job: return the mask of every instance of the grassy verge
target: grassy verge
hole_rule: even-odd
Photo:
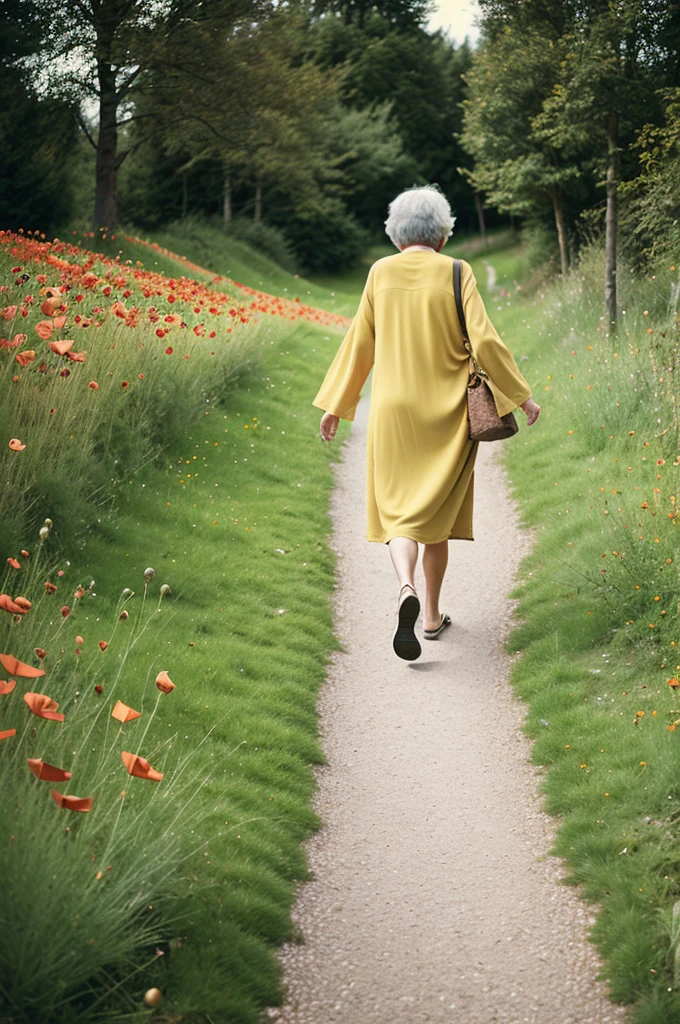
[[[491,307],[495,322],[521,359],[526,354],[535,395],[544,408],[542,422],[506,445],[507,464],[526,524],[536,529],[534,551],[524,564],[524,582],[518,591],[521,626],[514,632],[509,649],[522,655],[513,673],[516,690],[529,703],[527,730],[534,740],[534,760],[546,768],[543,785],[548,810],[562,819],[555,850],[568,861],[571,882],[601,908],[592,936],[602,953],[612,997],[635,1004],[635,1024],[660,1024],[680,1020],[680,975],[676,960],[678,929],[672,914],[680,899],[680,789],[678,771],[680,725],[678,580],[676,503],[680,465],[675,398],[678,386],[677,319],[668,313],[668,298],[678,279],[674,267],[647,281],[623,280],[625,309],[617,338],[608,337],[601,318],[601,265],[592,254],[566,283],[529,301],[508,300]]]
[[[3,728],[18,727],[17,738],[0,743],[0,754],[16,765],[15,784],[3,790],[3,848],[14,851],[5,875],[6,889],[21,893],[22,927],[9,906],[3,936],[8,947],[19,929],[28,947],[41,950],[66,921],[59,901],[45,905],[43,886],[59,886],[64,862],[64,813],[46,806],[49,784],[32,780],[23,757],[38,757],[68,769],[78,761],[70,791],[86,797],[94,785],[95,801],[110,816],[123,786],[141,800],[154,783],[126,778],[118,747],[138,752],[173,779],[188,757],[193,796],[171,844],[173,893],[159,892],[153,935],[163,954],[144,966],[140,951],[104,955],[92,978],[63,992],[63,1020],[94,1019],[94,1007],[108,1019],[140,1011],[142,994],[153,982],[165,993],[164,1012],[183,1021],[258,1020],[263,1007],[279,1000],[278,969],[272,949],[291,934],[289,910],[294,884],[306,871],[299,843],[316,824],[308,805],[314,784],[310,764],[320,759],[316,738],[315,695],[334,641],[328,600],[334,563],[326,544],[330,454],[318,441],[316,412],[308,403],[335,345],[317,329],[299,325],[270,347],[261,369],[248,374],[222,407],[209,409],[167,456],[167,466],[133,473],[123,491],[116,516],[87,531],[75,556],[52,567],[59,592],[36,603],[33,619],[4,623],[2,648],[47,671],[39,687],[60,703],[67,723],[39,722],[37,737],[22,697],[23,686],[3,698]],[[139,869],[169,825],[158,806],[150,804],[134,843],[102,865],[96,829],[80,828],[81,866],[93,857],[88,887],[104,893],[121,871],[127,855]],[[147,566],[156,569],[155,584],[172,588],[142,634],[132,642]],[[58,852],[47,876],[16,875],[41,833]],[[118,699],[145,714],[111,734],[110,706]],[[167,669],[177,687],[152,715],[155,675]],[[98,764],[102,750],[113,750],[98,774],[83,752],[75,759],[70,751],[90,748]],[[61,620],[59,607],[80,583],[87,592]],[[138,592],[126,602],[131,619],[120,622],[118,596],[126,588]],[[73,958],[86,958],[91,934],[84,928]],[[32,1019],[25,1005],[3,1007],[16,1021]],[[16,977],[11,992],[24,991],[27,977]],[[30,560],[9,581],[14,591]],[[39,643],[47,652],[41,661],[31,651]],[[26,788],[35,795],[30,806],[22,803]],[[44,998],[31,990],[38,1014]],[[72,862],[66,880],[77,889]],[[60,1020],[54,1009],[42,1019]]]

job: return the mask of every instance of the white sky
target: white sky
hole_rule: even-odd
[[[476,0],[435,0],[436,11],[427,23],[428,29],[432,31],[442,28],[446,30],[448,35],[458,44],[462,43],[466,36],[473,45],[477,40],[479,32],[474,23],[475,19],[479,14],[479,9]]]

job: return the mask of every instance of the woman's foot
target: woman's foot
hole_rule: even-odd
[[[393,648],[398,657],[404,660],[413,661],[419,657],[422,649],[414,631],[414,627],[420,612],[420,603],[413,586],[406,584],[401,589],[398,610],[398,624],[393,640]]]
[[[447,614],[442,614],[440,618],[439,624],[429,629],[424,629],[423,635],[425,639],[432,640],[438,639],[441,634],[451,623],[451,617]]]

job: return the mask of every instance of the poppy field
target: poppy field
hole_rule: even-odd
[[[334,561],[326,545],[332,454],[318,442],[315,411],[308,402],[345,318],[229,283],[180,260],[175,278],[71,245],[2,234],[2,367],[9,401],[3,408],[2,568],[0,572],[0,771],[0,859],[5,891],[0,932],[0,1016],[11,1022],[181,1020],[195,1024],[223,1017],[253,1023],[281,998],[275,946],[291,935],[289,909],[296,881],[306,873],[300,842],[314,826],[311,767],[321,757],[316,738],[315,697],[333,640],[329,603]]]
[[[571,882],[601,907],[593,930],[613,998],[635,1004],[635,1024],[661,1024],[680,1019],[680,963],[678,917],[680,910],[680,641],[678,537],[680,438],[676,397],[680,389],[679,364],[678,269],[668,265],[646,279],[622,273],[623,311],[617,335],[608,334],[597,295],[603,267],[599,252],[585,253],[577,271],[546,293],[523,299],[521,290],[489,306],[494,320],[519,357],[527,356],[535,396],[544,409],[540,425],[505,444],[503,451],[523,517],[534,532],[534,550],[524,563],[517,593],[519,624],[509,642],[510,651],[521,655],[514,669],[514,686],[529,706],[527,724],[549,811],[561,818],[555,851],[566,859]]]

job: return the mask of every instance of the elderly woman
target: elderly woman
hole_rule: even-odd
[[[319,425],[322,439],[329,442],[336,434],[339,418],[353,420],[363,384],[374,368],[367,436],[367,485],[368,541],[387,543],[400,585],[397,627],[392,644],[397,655],[406,660],[418,659],[422,651],[414,629],[421,610],[414,579],[419,543],[424,545],[423,568],[425,578],[424,639],[437,639],[452,620],[438,608],[447,563],[449,539],[472,540],[473,476],[477,445],[468,438],[467,397],[469,365],[454,300],[451,258],[439,254],[455,223],[446,198],[433,186],[407,190],[391,202],[385,231],[400,253],[378,260],[371,268],[357,313],[313,403],[325,412]],[[532,400],[529,386],[488,318],[470,265],[462,263],[462,300],[471,346],[477,363],[487,372],[499,416],[521,406],[531,426],[537,419],[541,408]]]

